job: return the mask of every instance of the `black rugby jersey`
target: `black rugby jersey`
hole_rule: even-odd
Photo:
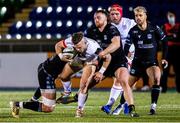
[[[150,23],[147,24],[147,29],[145,30],[140,30],[138,26],[137,25],[132,28],[131,29],[129,32],[126,43],[125,48],[125,53],[127,53],[129,48],[131,44],[134,44],[135,46],[135,54],[134,59],[138,59],[142,61],[147,61],[151,62],[152,61],[156,61],[157,59],[157,54],[159,43],[159,41],[165,41],[166,43],[165,37],[166,37],[163,31],[157,26],[155,26]],[[165,51],[164,52],[167,52],[167,48],[164,48]],[[166,54],[168,53],[164,53]]]
[[[47,59],[47,60],[43,62],[43,66],[47,73],[51,75],[52,77],[57,78],[57,77],[62,71],[66,63],[67,62],[65,62],[61,60],[60,59],[58,55],[54,55],[56,56],[52,56],[52,57]]]
[[[111,41],[114,36],[120,36],[120,34],[118,30],[115,26],[111,24],[107,24],[103,31],[101,33],[98,28],[94,25],[86,30],[84,34],[86,37],[96,40],[104,50],[106,48],[110,45],[108,44],[111,44]],[[121,47],[114,52],[112,53],[111,54],[113,58],[113,56],[118,58],[119,57],[123,58],[123,59],[125,58],[126,60],[124,52],[122,48],[122,43],[120,40],[120,43]]]

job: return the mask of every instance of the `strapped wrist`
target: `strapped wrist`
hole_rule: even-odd
[[[104,73],[106,69],[106,68],[102,66],[100,70],[98,71],[102,74],[104,74]]]

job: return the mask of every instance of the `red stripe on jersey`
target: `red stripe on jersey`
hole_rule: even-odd
[[[61,41],[63,42],[63,45],[66,49],[67,45],[65,44],[65,40]]]

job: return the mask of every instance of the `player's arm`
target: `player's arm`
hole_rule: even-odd
[[[103,57],[107,54],[112,53],[117,50],[120,46],[120,36],[114,36],[111,40],[111,44],[98,55],[101,57]]]
[[[162,58],[161,62],[163,66],[163,68],[167,68],[168,64],[168,61],[165,59],[167,59],[168,47],[168,43],[167,45],[168,41],[167,43],[167,38],[163,31],[160,27],[156,26],[156,30],[155,31],[156,35],[160,42],[161,40],[162,44]]]
[[[55,50],[56,54],[62,53],[62,50],[65,48],[64,41],[65,40],[61,40],[55,44]]]
[[[129,50],[131,46],[133,43],[133,38],[132,31],[130,30],[127,37],[124,47],[124,52],[126,56],[128,56]]]
[[[111,56],[112,55],[108,54],[104,56],[106,57],[103,58],[103,63],[101,67],[98,72],[95,73],[94,79],[98,82],[100,82],[103,78],[104,76],[103,75],[106,70],[108,67],[111,61]]]
[[[65,40],[62,40],[58,42],[55,44],[55,51],[57,55],[58,53],[59,58],[63,61],[68,62],[72,60],[68,58],[70,58],[71,57],[64,55],[63,55],[62,51],[64,51],[62,50],[68,46],[65,44]]]

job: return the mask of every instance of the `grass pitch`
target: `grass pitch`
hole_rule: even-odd
[[[148,115],[150,104],[150,92],[134,92],[134,96],[136,108],[136,111],[140,114],[140,118],[132,118],[128,116],[127,116],[122,113],[118,116],[107,115],[103,112],[100,109],[102,105],[106,104],[107,101],[109,96],[109,91],[94,91],[92,90],[89,95],[89,98],[86,104],[85,111],[85,116],[82,118],[75,118],[75,112],[77,104],[78,103],[72,103],[67,105],[63,104],[58,104],[56,107],[55,111],[51,113],[33,112],[34,111],[24,109],[20,110],[20,118],[17,119],[12,117],[10,111],[9,105],[9,101],[14,100],[22,101],[26,101],[32,96],[33,92],[34,91],[1,91],[0,94],[0,122],[180,122],[180,94],[173,92],[163,93],[160,95],[157,110],[157,114],[153,116]],[[118,100],[115,105],[119,102],[119,98]],[[58,96],[60,95],[58,91]]]

